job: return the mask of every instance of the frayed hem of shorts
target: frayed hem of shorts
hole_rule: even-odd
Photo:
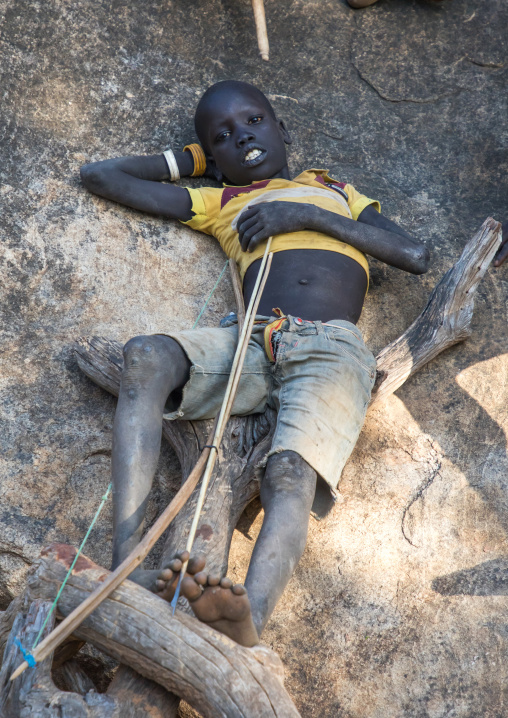
[[[180,420],[184,418],[185,410],[181,408],[185,406],[186,395],[190,391],[190,387],[196,373],[196,365],[192,364],[190,368],[189,378],[183,388],[182,394],[182,398],[179,405],[176,409],[170,412],[163,412],[163,419],[170,421]]]
[[[266,468],[267,463],[269,458],[274,455],[282,453],[287,450],[290,450],[278,445],[277,447],[270,449],[260,461],[256,464],[255,469],[256,472],[260,471]]]
[[[329,490],[335,502],[337,495],[337,489],[330,484],[310,462],[299,452],[292,448],[289,448],[279,445],[268,451],[260,461],[256,464],[255,469],[256,475],[260,476],[258,473],[265,469],[269,458],[274,455],[282,453],[285,451],[293,451],[298,454],[301,458],[309,464],[318,475]]]

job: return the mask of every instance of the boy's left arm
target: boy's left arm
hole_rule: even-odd
[[[356,221],[310,204],[279,201],[256,204],[244,212],[238,222],[239,239],[243,251],[252,251],[269,236],[306,230],[316,231],[338,239],[387,264],[414,274],[421,274],[427,272],[429,261],[429,252],[423,244],[412,238],[409,234],[370,205],[363,210]]]

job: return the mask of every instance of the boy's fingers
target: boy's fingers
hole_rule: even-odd
[[[251,242],[253,238],[262,231],[262,228],[257,221],[253,226],[252,226],[242,235],[241,244],[243,252],[253,250],[249,248]]]
[[[240,226],[245,220],[250,218],[256,215],[258,211],[258,206],[254,206],[247,209],[241,214],[238,221],[237,226]]]
[[[257,220],[257,216],[251,216],[253,217],[249,217],[245,220],[241,220],[243,221],[238,225],[238,230],[240,235],[243,235],[245,232],[247,230],[252,226],[256,224]]]
[[[263,231],[260,231],[254,235],[249,243],[246,252],[253,252],[262,241],[267,239],[270,235]]]

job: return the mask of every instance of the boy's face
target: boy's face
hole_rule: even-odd
[[[289,178],[285,145],[291,141],[282,121],[276,120],[258,94],[247,92],[219,93],[212,99],[207,115],[206,137],[208,149],[217,167],[226,178],[235,185],[248,185],[255,181],[277,177]]]

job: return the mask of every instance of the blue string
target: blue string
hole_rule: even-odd
[[[14,645],[18,646],[25,660],[30,667],[36,667],[36,661],[32,654],[24,649],[19,639],[15,637],[14,641]]]
[[[228,265],[229,261],[227,260],[218,278],[207,299],[192,327],[193,330],[197,325],[200,319],[207,307],[211,299],[221,280]]]
[[[41,637],[45,627],[51,615],[79,557],[94,526],[106,502],[112,487],[111,482],[101,502],[80,546],[73,561],[48,613],[44,622],[32,646],[32,651],[36,647]],[[192,329],[196,328],[198,323],[214,294],[228,266],[229,260],[227,260],[206,301],[192,327]],[[14,638],[14,642],[19,648],[25,660],[31,668],[36,666],[36,660],[32,654],[24,648],[18,638]],[[181,583],[184,575],[180,575],[175,594],[171,604],[174,616],[179,596]]]
[[[180,572],[180,574],[174,596],[172,600],[170,605],[172,609],[172,615],[174,616],[176,609],[180,593],[180,588],[184,577],[182,572]]]
[[[73,561],[65,577],[55,598],[36,638],[32,646],[32,652],[38,644],[49,619],[56,606],[60,596],[69,578],[78,559],[101,512],[108,498],[112,488],[112,483],[110,483],[106,492],[103,496],[100,504],[75,556]],[[32,654],[23,647],[20,641],[16,638],[14,642],[20,649],[26,662],[31,667],[36,666],[36,660]]]

